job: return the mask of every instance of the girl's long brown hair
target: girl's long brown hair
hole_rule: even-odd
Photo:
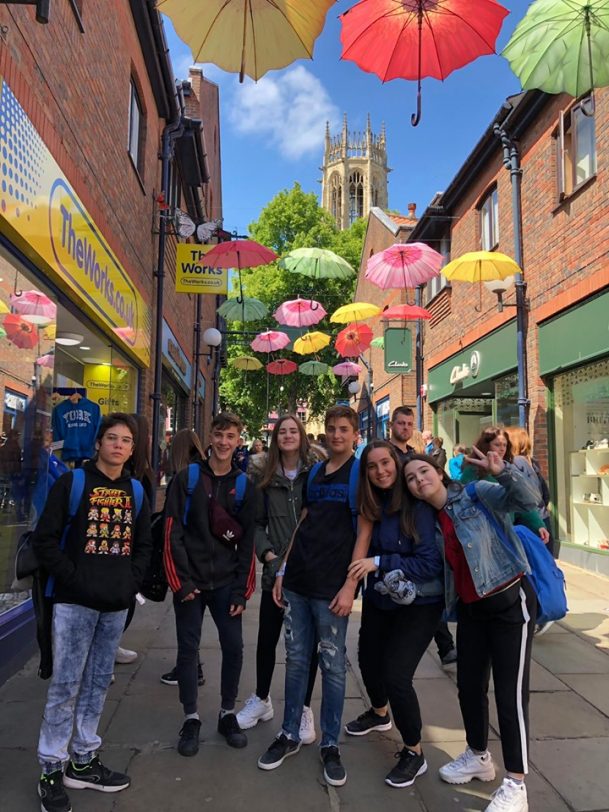
[[[285,414],[278,419],[273,429],[266,461],[259,486],[262,489],[268,488],[281,462],[281,453],[278,446],[278,434],[281,427],[286,420],[293,420],[296,424],[298,428],[300,439],[299,456],[302,467],[306,467],[309,463],[309,441],[306,435],[303,424],[299,418],[292,414]]]
[[[379,498],[379,489],[374,487],[370,482],[367,471],[367,462],[370,452],[376,449],[386,449],[396,464],[396,481],[391,488],[391,497],[388,505],[385,510],[388,515],[396,513],[401,509],[404,486],[401,471],[401,463],[395,448],[391,443],[381,440],[373,440],[365,448],[361,456],[360,465],[358,495],[358,507],[360,514],[372,522],[379,521],[382,515],[382,509]]]
[[[150,439],[149,424],[147,419],[144,415],[136,414],[130,416],[135,420],[137,428],[131,461],[131,467],[134,478],[143,481],[147,481],[150,489],[154,488],[155,477],[151,466],[149,450],[150,444]]]
[[[504,427],[500,426],[491,426],[484,429],[474,444],[485,456],[490,449],[490,445],[493,440],[500,435],[505,438],[507,445],[504,460],[511,463],[513,459],[512,443],[509,435]],[[482,469],[476,469],[477,478],[485,478],[486,475]],[[468,463],[464,463],[464,467],[471,467]]]
[[[510,438],[511,448],[513,456],[524,456],[530,463],[532,455],[532,445],[529,433],[523,427],[507,427],[506,432],[509,438]]]
[[[408,457],[404,464],[402,472],[402,477],[404,484],[404,495],[401,518],[401,526],[405,534],[417,540],[418,539],[417,530],[415,522],[415,507],[417,502],[424,500],[419,500],[411,494],[406,482],[406,468],[410,462],[415,461],[425,462],[441,474],[443,485],[448,486],[452,481],[445,470],[438,464],[434,458],[427,454],[414,453]]]
[[[180,429],[175,435],[171,443],[169,451],[169,459],[172,474],[176,474],[193,462],[199,459],[205,460],[205,453],[200,440],[195,431],[191,429]]]

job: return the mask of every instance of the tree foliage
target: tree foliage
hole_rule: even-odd
[[[291,189],[279,192],[262,211],[259,218],[248,227],[252,238],[276,251],[280,256],[295,248],[304,247],[328,248],[346,259],[357,273],[359,266],[366,224],[364,219],[358,220],[347,230],[339,231],[329,213],[320,207],[314,194],[304,192],[296,182]],[[268,375],[265,370],[254,372],[239,371],[229,365],[221,373],[220,394],[223,407],[232,409],[242,416],[252,435],[257,434],[266,421],[267,405],[269,411],[295,411],[298,401],[306,401],[310,415],[320,415],[339,398],[348,397],[338,378],[332,374],[312,378],[298,373],[285,376]],[[242,282],[245,295],[256,297],[269,306],[269,314],[264,321],[243,323],[234,321],[227,326],[229,331],[248,335],[229,334],[227,338],[228,358],[244,354],[257,355],[264,365],[270,359],[265,355],[254,353],[249,345],[256,333],[266,329],[285,330],[273,318],[274,311],[284,301],[299,297],[317,299],[329,314],[317,326],[299,329],[298,335],[310,329],[329,333],[334,337],[342,326],[329,323],[329,315],[340,306],[352,301],[357,275],[348,280],[312,280],[302,275],[285,271],[273,264],[242,271]],[[316,355],[299,356],[288,348],[272,356],[290,358],[299,363],[315,358],[331,365],[340,361],[332,344]]]

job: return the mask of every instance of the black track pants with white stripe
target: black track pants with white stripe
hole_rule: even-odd
[[[488,702],[489,677],[492,669],[500,735],[505,769],[509,772],[528,773],[528,722],[529,678],[532,642],[538,605],[534,592],[526,577],[508,589],[471,604],[458,603],[457,610],[458,620],[457,635],[458,668],[457,679],[460,705],[468,744],[474,750],[483,751],[487,749],[489,723]]]

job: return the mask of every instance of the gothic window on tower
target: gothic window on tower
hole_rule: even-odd
[[[337,174],[333,174],[331,182],[331,198],[330,203],[331,213],[337,224],[340,225],[342,214],[342,188],[340,178]]]
[[[364,187],[363,178],[360,172],[357,171],[350,175],[349,182],[349,223],[351,224],[359,218],[363,217],[364,211]]]
[[[379,193],[378,189],[376,185],[373,185],[371,191],[371,206],[374,207],[378,207],[379,205]]]

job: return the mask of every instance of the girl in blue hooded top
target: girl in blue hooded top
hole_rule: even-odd
[[[400,463],[394,446],[387,442],[376,440],[366,446],[361,458],[358,498],[359,506],[359,534],[370,532],[371,540],[367,557],[350,564],[350,575],[356,579],[365,578],[359,645],[359,665],[372,708],[345,726],[346,733],[360,737],[374,730],[389,730],[392,725],[387,706],[390,705],[404,744],[397,763],[384,780],[392,787],[408,787],[428,768],[421,749],[421,716],[413,681],[414,673],[435,632],[443,610],[443,566],[440,549],[435,540],[435,513],[429,505],[417,503],[410,518],[402,514],[404,486]]]

